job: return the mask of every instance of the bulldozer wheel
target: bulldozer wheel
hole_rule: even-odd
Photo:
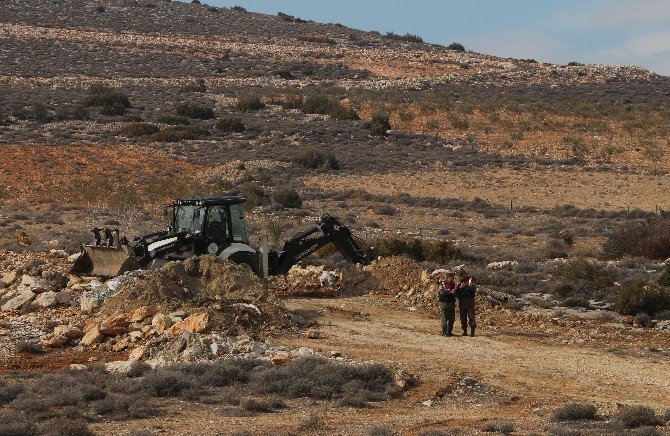
[[[228,259],[235,263],[240,264],[245,264],[250,267],[254,274],[260,275],[259,268],[259,264],[257,255],[250,253],[242,252],[238,252],[240,253],[235,253],[231,255]]]

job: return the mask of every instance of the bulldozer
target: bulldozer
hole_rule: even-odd
[[[171,218],[170,223],[164,230],[128,239],[120,236],[119,229],[93,227],[94,241],[82,244],[81,255],[76,259],[72,268],[72,273],[102,276],[116,276],[132,270],[143,269],[156,269],[169,262],[209,253],[236,263],[248,265],[256,275],[261,275],[260,252],[250,244],[243,208],[246,198],[239,196],[221,196],[217,197],[195,197],[178,199],[164,209]],[[286,241],[281,250],[269,250],[267,258],[267,271],[270,276],[286,274],[291,267],[320,248],[332,243],[349,263],[370,264],[368,256],[356,241],[350,230],[331,215],[325,213],[316,225]]]

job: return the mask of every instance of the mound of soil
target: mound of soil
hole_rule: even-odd
[[[104,302],[100,310],[103,314],[129,313],[142,306],[158,306],[160,311],[164,313],[182,311],[188,314],[205,312],[209,314],[210,330],[217,331],[256,333],[270,329],[287,327],[289,323],[288,312],[276,301],[264,293],[260,279],[245,265],[239,265],[212,255],[206,255],[181,261],[171,262],[160,268],[145,274],[136,282],[123,285],[118,292]]]
[[[396,295],[401,292],[410,292],[413,288],[415,292],[424,292],[433,285],[428,271],[417,262],[403,257],[388,257],[374,262],[370,265],[362,267],[354,266],[344,271],[342,275],[341,289],[344,294],[351,295],[358,295],[370,293]]]

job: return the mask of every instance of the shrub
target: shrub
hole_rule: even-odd
[[[62,107],[57,110],[55,115],[56,119],[60,121],[65,120],[90,120],[90,114],[88,110],[84,107],[79,105],[75,105],[74,107]]]
[[[157,119],[157,122],[162,124],[175,125],[187,125],[191,124],[189,118],[183,116],[165,115],[167,116],[162,116]]]
[[[105,11],[105,10],[104,6],[100,6],[102,5],[96,7],[96,12],[100,13],[104,13]]]
[[[100,114],[102,115],[113,116],[117,116],[124,115],[126,112],[126,108],[121,104],[115,104],[111,105],[105,105],[101,107],[100,108]]]
[[[670,309],[664,309],[666,310],[661,310],[655,313],[655,317],[660,320],[670,320]]]
[[[381,426],[376,426],[372,428],[368,431],[368,436],[393,436],[395,433],[387,427]]]
[[[449,50],[453,50],[455,51],[464,52],[465,51],[465,47],[460,43],[456,42],[454,42],[445,47]]]
[[[372,135],[382,136],[386,136],[391,127],[388,115],[383,114],[379,113],[374,113],[370,121],[365,123],[364,127],[369,130]]]
[[[342,105],[340,101],[330,97],[321,95],[310,95],[304,99],[301,109],[304,113],[313,114],[329,115],[332,118],[338,120],[356,120],[360,119],[357,113],[353,110]]]
[[[285,208],[301,208],[303,204],[300,196],[298,192],[292,189],[288,188],[284,188],[279,190],[275,192],[273,196],[273,200],[280,205]]]
[[[636,428],[644,426],[654,426],[662,424],[662,422],[656,415],[655,411],[651,408],[647,406],[630,406],[621,410],[621,411],[613,418],[627,428]]]
[[[293,158],[293,162],[303,167],[314,169],[320,168],[333,169],[335,170],[340,169],[340,164],[331,152],[322,151],[314,147],[308,147],[303,149]]]
[[[210,133],[200,127],[188,125],[190,126],[174,126],[168,127],[150,136],[150,139],[155,142],[177,142],[183,140],[195,140],[206,136]]]
[[[109,108],[107,110],[125,111],[126,108],[130,108],[131,106],[129,98],[122,90],[102,84],[97,84],[90,87],[88,94],[83,103],[87,107],[92,107],[92,106]]]
[[[252,208],[266,205],[270,204],[270,198],[266,192],[261,187],[254,185],[248,185],[243,188],[241,192],[242,196],[246,198],[247,202],[246,203],[248,207]]]
[[[595,405],[580,403],[568,403],[553,412],[553,419],[557,421],[589,420],[596,419],[597,409]]]
[[[232,10],[240,12],[247,12],[247,11],[244,7],[237,5],[236,5],[231,8],[231,10]]]
[[[609,234],[607,239],[603,246],[604,253],[609,257],[617,258],[627,255],[634,257],[646,257],[652,259],[667,259],[670,255],[670,219],[664,218],[658,218],[643,222],[625,224]]]
[[[201,106],[194,104],[187,103],[181,105],[177,107],[177,115],[193,119],[201,119],[205,120],[214,118],[214,112],[212,108]]]
[[[419,43],[423,43],[423,39],[420,36],[408,33],[404,35],[397,34],[393,32],[387,32],[385,36],[389,39],[407,42]]]
[[[220,119],[217,123],[216,128],[223,132],[233,132],[240,133],[245,131],[245,126],[240,118],[236,117],[225,117]]]
[[[648,314],[644,313],[639,313],[634,317],[634,321],[639,325],[645,328],[649,328],[653,327],[653,321],[651,317]]]
[[[268,412],[272,409],[270,404],[267,399],[263,398],[255,397],[245,397],[240,400],[239,405],[242,410],[260,412]]]
[[[670,292],[666,289],[662,288],[655,284],[633,281],[619,287],[615,296],[614,309],[618,312],[624,315],[635,315],[642,313],[653,315],[658,312],[670,309]]]
[[[668,264],[659,278],[658,283],[663,286],[670,286],[670,264]]]
[[[200,79],[198,80],[193,82],[189,82],[188,84],[183,87],[181,91],[185,93],[190,92],[192,92],[203,93],[207,91],[207,88],[204,79]]]
[[[157,133],[160,129],[156,126],[151,124],[145,123],[130,123],[120,127],[119,131],[122,135],[130,137],[134,137],[147,136]]]
[[[4,404],[8,403],[14,400],[19,394],[23,392],[23,386],[17,383],[7,383],[1,380],[0,381],[0,406]]]
[[[16,348],[18,352],[30,354],[40,354],[45,351],[43,347],[40,343],[33,341],[24,340],[17,343]]]
[[[495,432],[503,434],[510,434],[514,432],[515,428],[514,424],[508,421],[500,420],[498,421],[494,421],[486,424],[482,429],[482,431],[487,432]]]
[[[375,210],[376,213],[380,215],[393,216],[397,213],[397,209],[392,206],[387,204],[386,205],[382,205],[377,207]]]
[[[312,412],[300,425],[300,430],[313,430],[321,428],[323,424],[323,420],[319,414]]]
[[[385,238],[376,241],[373,246],[368,249],[369,254],[371,258],[397,256],[405,256],[418,261],[428,261],[440,263],[445,263],[451,260],[460,258],[462,255],[461,251],[450,241],[432,241],[418,238],[410,239]]]
[[[555,275],[560,278],[567,280],[571,286],[581,289],[580,293],[589,296],[595,291],[604,291],[613,286],[615,278],[615,274],[611,271],[601,266],[597,263],[581,258],[568,260],[568,261],[558,266],[555,271]]]
[[[265,108],[265,104],[261,101],[260,97],[251,95],[253,96],[245,96],[238,98],[237,105],[236,103],[236,108],[241,111],[253,111],[260,110]]]

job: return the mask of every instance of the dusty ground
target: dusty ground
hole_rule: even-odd
[[[345,356],[359,359],[380,361],[418,376],[421,383],[401,397],[366,409],[345,409],[324,403],[310,405],[297,400],[285,412],[259,415],[253,417],[229,416],[221,406],[182,402],[169,402],[167,415],[156,420],[101,423],[92,426],[95,430],[118,434],[134,430],[151,429],[170,434],[225,434],[246,429],[257,434],[366,434],[373,426],[386,426],[406,435],[413,435],[424,429],[462,429],[466,434],[477,433],[486,421],[503,418],[515,423],[518,435],[547,431],[552,410],[568,401],[595,403],[601,412],[614,412],[619,404],[646,404],[660,411],[670,407],[670,360],[633,348],[634,354],[622,356],[597,347],[564,344],[541,331],[522,333],[507,332],[503,325],[496,331],[482,325],[476,338],[462,337],[445,338],[438,335],[438,321],[421,312],[411,312],[367,296],[340,299],[293,299],[285,301],[288,307],[319,320],[322,339],[288,338],[278,339],[279,343],[294,346],[307,346],[327,352],[337,350]],[[301,429],[301,425],[307,418],[310,412],[317,412],[324,421],[319,429]],[[473,394],[460,396],[456,394],[460,382],[470,377],[478,382]],[[432,407],[421,404],[433,399]]]

